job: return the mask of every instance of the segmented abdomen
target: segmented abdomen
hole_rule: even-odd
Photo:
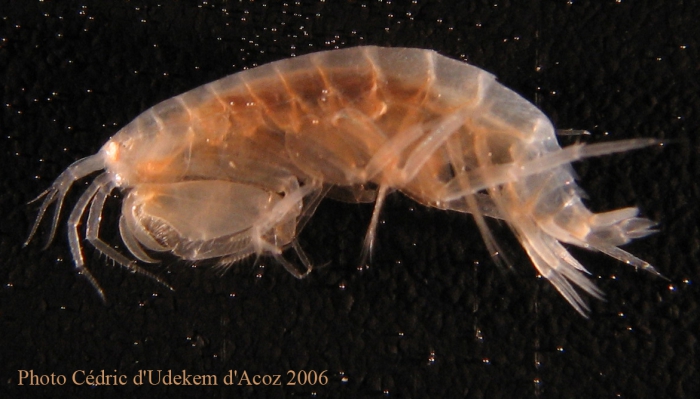
[[[239,73],[203,86],[157,105],[131,123],[139,127],[135,134],[146,134],[154,125],[162,125],[162,133],[177,143],[180,136],[185,136],[179,149],[181,156],[171,174],[174,179],[190,176],[217,178],[213,173],[229,178],[262,180],[273,171],[288,170],[296,176],[316,179],[332,185],[350,186],[372,182],[376,184],[392,183],[418,201],[428,204],[440,201],[441,187],[457,173],[444,145],[428,155],[413,180],[404,181],[397,175],[426,134],[449,115],[458,112],[463,117],[459,127],[446,138],[461,149],[461,161],[465,170],[474,170],[484,163],[495,164],[526,161],[558,147],[551,124],[539,110],[510,90],[494,82],[494,77],[481,69],[439,55],[430,50],[360,47],[341,51],[323,52],[276,62]],[[396,142],[383,149],[388,160],[370,177],[365,169],[375,155],[392,137]],[[412,138],[403,137],[411,129],[420,129]]]
[[[114,136],[104,151],[106,169],[118,177],[116,185],[126,189],[147,183],[175,183],[185,181],[219,181],[229,189],[232,183],[253,186],[260,194],[269,193],[280,205],[267,216],[264,204],[256,204],[260,222],[240,226],[242,235],[259,239],[245,253],[269,251],[278,256],[283,248],[294,243],[295,236],[312,213],[324,187],[340,187],[333,196],[352,202],[378,200],[365,243],[365,253],[369,253],[384,195],[396,188],[424,205],[473,214],[490,252],[501,252],[484,219],[484,215],[502,219],[509,224],[537,268],[579,312],[585,313],[586,306],[570,282],[596,297],[601,293],[583,275],[584,267],[562,246],[562,242],[602,252],[634,266],[655,272],[652,266],[617,247],[631,240],[652,233],[653,222],[637,217],[635,207],[594,215],[583,205],[569,164],[575,160],[659,144],[655,139],[643,139],[559,148],[552,124],[534,105],[495,81],[493,76],[479,68],[420,49],[360,47],[312,54],[268,64],[221,79],[155,105]],[[262,226],[276,242],[268,245],[257,230]],[[195,260],[198,247],[182,256]],[[119,146],[125,149],[123,157],[114,149]]]

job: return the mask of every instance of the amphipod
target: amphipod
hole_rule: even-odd
[[[71,164],[40,197],[43,201],[27,242],[31,240],[49,207],[56,202],[48,243],[54,238],[65,196],[74,182],[101,170],[73,208],[67,220],[69,245],[76,269],[86,276],[104,300],[104,292],[84,265],[79,226],[85,218],[85,237],[97,250],[120,265],[158,279],[135,262],[154,263],[153,252],[170,252],[189,261],[215,258],[224,267],[251,255],[272,256],[298,278],[307,275],[312,266],[296,238],[322,198],[327,196],[351,202],[376,202],[363,247],[363,263],[370,252],[385,195],[397,190],[426,206],[472,214],[490,252],[499,253],[497,242],[486,224],[485,217],[501,219],[511,227],[536,268],[584,316],[589,309],[574,286],[598,298],[602,293],[585,276],[586,270],[561,243],[602,252],[625,263],[656,273],[652,266],[618,247],[653,232],[654,222],[638,217],[636,207],[594,214],[583,205],[570,163],[577,160],[659,144],[655,139],[636,139],[589,145],[559,146],[551,121],[533,105],[495,80],[494,76],[476,67],[424,49],[365,47],[320,52],[275,62],[220,79],[167,100],[146,111],[111,137],[98,153]],[[117,188],[124,196],[119,224],[121,238],[131,257],[123,254],[98,237],[102,209],[109,194]],[[283,255],[291,247],[299,260],[290,262]]]

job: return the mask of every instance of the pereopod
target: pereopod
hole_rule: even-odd
[[[254,254],[272,256],[298,278],[306,275],[313,267],[295,238],[325,196],[347,201],[376,203],[364,244],[362,262],[370,252],[385,195],[397,190],[426,206],[472,214],[490,252],[501,252],[484,218],[500,218],[510,226],[541,275],[548,279],[576,310],[585,315],[588,309],[574,286],[598,298],[602,294],[584,274],[585,269],[561,243],[596,250],[634,266],[656,273],[651,265],[618,247],[632,240],[650,234],[655,223],[639,216],[635,207],[594,214],[583,205],[570,163],[581,159],[659,144],[656,139],[636,139],[560,148],[553,125],[544,114],[524,98],[495,81],[494,76],[474,66],[423,49],[366,47],[321,52],[278,61],[220,79],[162,102],[147,110],[109,139],[99,152],[70,165],[40,197],[44,199],[27,242],[33,237],[50,204],[56,203],[49,241],[53,239],[66,193],[75,181],[101,170],[73,208],[68,219],[68,239],[76,268],[85,275],[104,299],[103,291],[84,265],[79,225],[87,213],[85,237],[99,251],[117,263],[160,280],[98,237],[102,209],[111,191],[118,189],[125,195],[118,229],[130,254],[141,262],[155,262],[148,251],[169,252],[187,260],[219,258],[219,265],[228,265]],[[300,262],[286,260],[282,251],[292,247]]]

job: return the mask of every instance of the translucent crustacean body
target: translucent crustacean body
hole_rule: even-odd
[[[604,213],[592,213],[584,206],[569,163],[583,158],[630,150],[660,143],[653,139],[637,139],[589,145],[559,146],[552,123],[534,105],[495,81],[492,75],[476,67],[422,49],[361,47],[323,52],[283,60],[228,76],[167,100],[146,111],[108,140],[98,153],[75,162],[40,197],[45,197],[29,238],[34,235],[50,204],[57,202],[49,243],[53,239],[64,197],[74,181],[103,169],[79,199],[68,219],[70,249],[76,266],[104,297],[104,293],[84,265],[79,224],[87,212],[85,237],[96,249],[123,266],[156,278],[98,237],[102,208],[110,192],[118,188],[125,196],[118,229],[130,255],[143,262],[155,262],[146,251],[171,252],[186,260],[219,258],[219,265],[228,265],[253,254],[272,256],[298,278],[312,270],[310,262],[295,239],[324,196],[352,202],[377,202],[364,243],[363,262],[370,252],[384,196],[397,189],[422,205],[472,214],[490,252],[499,253],[498,246],[486,223],[485,216],[502,219],[511,227],[535,266],[580,313],[585,314],[588,307],[570,283],[599,298],[601,293],[584,275],[585,269],[561,243],[566,243],[601,252],[639,268],[655,272],[651,265],[618,248],[632,239],[651,234],[654,222],[637,217],[637,208],[626,208]],[[289,246],[294,249],[305,272],[281,255]]]

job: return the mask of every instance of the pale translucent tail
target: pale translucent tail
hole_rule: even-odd
[[[550,281],[566,300],[581,314],[586,316],[589,310],[588,306],[575,287],[601,300],[604,295],[586,275],[588,271],[569,252],[563,244],[571,244],[583,248],[601,252],[632,266],[660,275],[650,264],[619,248],[634,239],[646,236],[654,232],[655,222],[639,217],[637,208],[625,208],[597,214],[589,211],[581,199],[586,196],[576,184],[573,170],[569,167],[570,163],[586,158],[627,151],[664,143],[655,139],[634,139],[614,142],[586,145],[580,144],[545,153],[528,161],[520,161],[503,164],[485,164],[476,169],[458,175],[445,186],[445,193],[437,207],[471,213],[475,216],[485,242],[490,250],[498,246],[486,223],[478,223],[485,215],[506,221],[515,233],[539,273]],[[452,163],[461,171],[458,155],[461,149],[452,144]],[[487,147],[484,152],[492,150]]]
[[[562,165],[529,177],[524,184],[529,188],[538,187],[529,191],[530,199],[525,205],[504,196],[495,201],[501,205],[501,209],[539,272],[552,283],[555,287],[579,313],[586,316],[589,308],[573,286],[577,287],[597,298],[602,298],[602,292],[584,275],[589,273],[568,251],[561,243],[572,244],[586,249],[598,251],[640,269],[659,275],[652,265],[619,248],[634,239],[644,237],[655,232],[654,227],[656,223],[648,219],[638,217],[638,208],[631,207],[600,213],[591,213],[581,201],[581,191],[575,183],[572,172]],[[571,156],[573,160],[639,148],[661,143],[653,139],[638,139],[618,142],[604,143],[582,147],[566,148],[551,157],[564,161],[563,157]],[[520,204],[530,212],[513,211]]]
[[[652,265],[619,248],[633,239],[643,237],[655,232],[653,221],[637,217],[638,212],[637,208],[625,208],[598,214],[591,214],[588,220],[577,221],[590,231],[580,239],[571,232],[552,222],[547,222],[531,226],[518,226],[517,229],[523,231],[518,236],[540,274],[551,282],[554,286],[579,313],[586,316],[589,310],[587,304],[573,288],[572,284],[598,299],[602,299],[602,292],[585,276],[588,272],[569,252],[560,242],[566,242],[587,249],[599,251],[632,266],[660,275]]]

